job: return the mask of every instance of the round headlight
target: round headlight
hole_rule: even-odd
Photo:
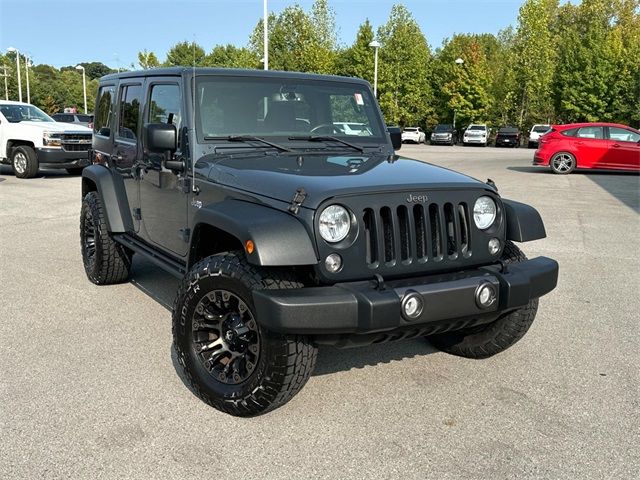
[[[324,240],[331,243],[335,243],[341,241],[348,235],[350,228],[350,217],[348,211],[343,207],[339,205],[330,205],[323,210],[319,219],[319,233]]]
[[[488,196],[482,196],[476,200],[473,211],[474,222],[477,227],[482,230],[489,228],[493,223],[496,217],[496,212],[497,210],[495,202]]]

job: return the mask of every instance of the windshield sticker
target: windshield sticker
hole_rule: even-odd
[[[364,104],[364,102],[363,97],[361,93],[356,92],[355,94],[354,92],[354,97],[357,105],[363,106]]]

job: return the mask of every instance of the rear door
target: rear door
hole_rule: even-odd
[[[592,168],[609,167],[609,159],[607,154],[609,150],[611,142],[604,137],[604,126],[585,126],[578,129],[573,142],[575,146],[577,154],[577,162],[579,167],[588,167]]]
[[[640,134],[628,129],[617,127],[608,127],[608,135],[611,142],[611,149],[609,155],[611,159],[612,166],[627,169],[640,169],[640,140]]]

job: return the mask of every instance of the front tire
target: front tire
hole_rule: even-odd
[[[527,305],[504,316],[489,324],[460,331],[449,332],[428,337],[429,342],[440,350],[454,355],[476,359],[487,358],[503,351],[515,344],[526,334],[535,318],[538,306],[538,299],[531,299]],[[526,256],[512,242],[508,241],[503,252],[502,259],[505,263],[516,263],[526,260]]]
[[[80,221],[80,233],[82,257],[86,275],[92,283],[100,285],[123,283],[129,277],[132,254],[128,249],[114,241],[109,234],[102,204],[96,192],[90,192],[83,198]]]
[[[173,310],[173,338],[178,360],[193,390],[204,402],[221,411],[235,416],[246,417],[263,414],[285,404],[298,393],[310,377],[316,362],[317,349],[306,337],[273,333],[262,327],[256,315],[252,294],[253,290],[299,288],[303,285],[285,271],[259,269],[249,264],[240,251],[206,257],[195,265],[186,276],[179,288]]]
[[[24,145],[13,148],[11,155],[11,163],[15,176],[19,178],[32,178],[37,175],[39,166],[35,151],[32,147]]]

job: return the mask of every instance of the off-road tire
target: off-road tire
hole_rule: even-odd
[[[32,147],[25,145],[20,145],[20,146],[13,148],[11,154],[11,166],[16,177],[25,179],[34,177],[37,175],[39,166],[36,153]]]
[[[113,240],[109,233],[102,204],[96,192],[90,192],[83,198],[80,220],[80,235],[82,256],[86,274],[90,281],[98,285],[116,284],[126,281],[129,276],[131,265],[132,252]],[[91,255],[91,243],[94,247],[93,255]]]
[[[242,252],[230,252],[207,257],[193,266],[180,285],[173,307],[173,339],[178,361],[194,393],[205,402],[216,409],[235,416],[248,417],[266,413],[285,404],[298,393],[310,377],[316,362],[317,349],[306,337],[297,335],[284,335],[268,331],[260,325],[260,319],[255,316],[255,308],[251,292],[260,289],[295,289],[303,286],[291,273],[278,269],[262,269],[248,264]],[[239,297],[246,305],[256,320],[260,344],[259,355],[253,371],[241,383],[231,384],[222,382],[206,369],[195,348],[193,337],[193,319],[195,310],[200,301],[213,290],[225,290]]]
[[[489,324],[467,330],[450,332],[431,336],[427,339],[438,349],[454,355],[470,358],[478,359],[490,357],[505,350],[513,345],[523,337],[529,329],[535,318],[538,306],[538,299],[533,299],[525,306],[508,314]],[[526,260],[526,256],[512,242],[508,241],[505,246],[502,257],[505,263],[516,263]]]
[[[71,175],[76,176],[81,174],[84,168],[85,167],[77,167],[75,168],[67,168],[65,169],[68,174]]]

